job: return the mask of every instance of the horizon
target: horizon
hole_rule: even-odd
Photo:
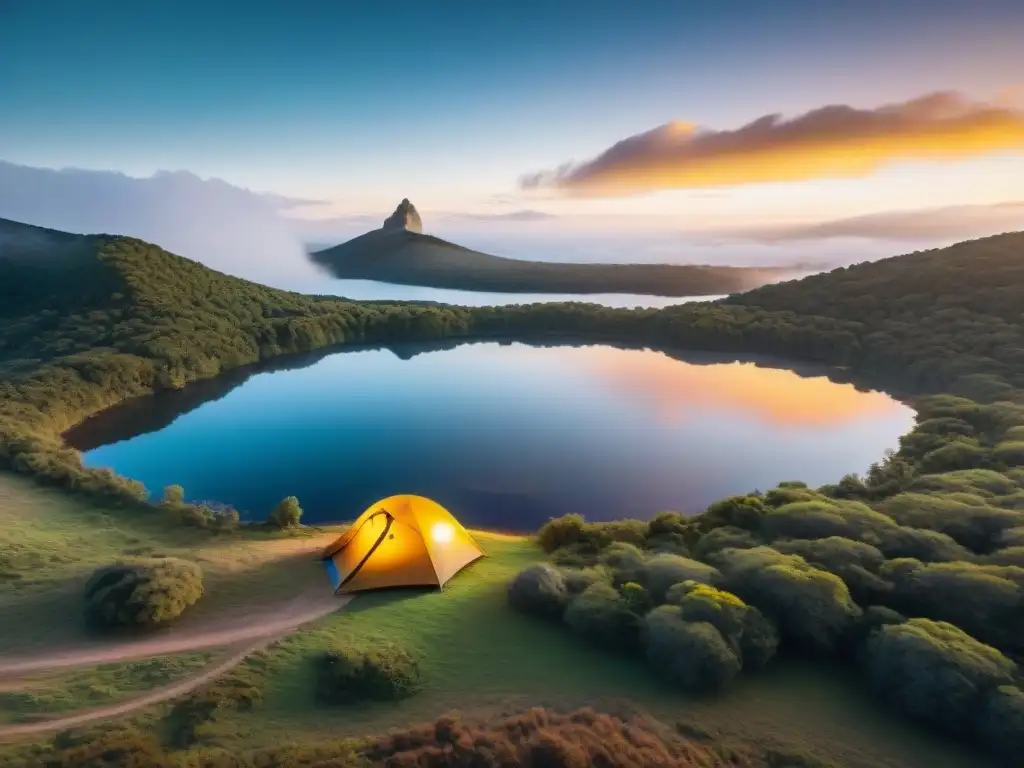
[[[520,258],[754,265],[806,262],[835,266],[1024,228],[1024,77],[1024,5],[1006,0],[881,3],[839,7],[789,0],[767,7],[751,2],[625,8],[615,3],[522,4],[499,9],[454,2],[429,9],[407,5],[400,14],[313,2],[304,16],[264,5],[182,3],[138,8],[107,0],[86,5],[57,2],[0,6],[0,43],[13,65],[0,72],[10,116],[0,126],[0,216],[67,231],[124,230],[220,268],[216,248],[238,251],[221,259],[236,272],[293,262],[307,245],[336,243],[377,227],[403,197],[417,205],[427,232],[478,250]],[[117,55],[95,56],[86,28],[102,28]]]

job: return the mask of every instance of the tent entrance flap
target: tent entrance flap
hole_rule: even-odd
[[[337,588],[341,588],[355,578],[384,541],[388,535],[394,522],[394,518],[387,512],[382,510],[373,515],[370,519],[374,519],[379,515],[383,515],[386,521],[384,526],[377,539],[351,571],[346,575]]]
[[[370,507],[334,542],[323,550],[321,557],[334,564],[334,571],[328,570],[336,593],[347,593],[387,587],[432,585],[440,587],[457,572],[484,554],[469,534],[448,511],[432,500],[414,495],[399,495],[387,498]]]

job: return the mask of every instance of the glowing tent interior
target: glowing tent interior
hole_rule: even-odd
[[[485,554],[469,534],[445,508],[430,499],[414,495],[395,495],[377,502],[360,515],[349,529],[323,551],[322,556],[336,593],[342,594],[380,588],[404,586],[443,586],[456,572]]]

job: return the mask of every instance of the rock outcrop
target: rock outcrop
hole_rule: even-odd
[[[422,221],[414,205],[407,199],[403,199],[392,215],[385,220],[382,226],[382,230],[399,230],[404,229],[413,232],[422,234]]]

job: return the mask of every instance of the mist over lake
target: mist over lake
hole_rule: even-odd
[[[85,423],[67,436],[90,467],[108,467],[145,483],[155,496],[165,484],[183,484],[188,500],[230,503],[250,519],[261,519],[282,496],[297,495],[310,523],[352,519],[375,500],[396,493],[418,493],[438,499],[468,525],[518,531],[533,530],[550,517],[578,511],[590,519],[647,518],[664,509],[696,513],[718,498],[798,478],[814,485],[835,481],[848,472],[862,472],[913,425],[913,411],[884,394],[829,379],[823,369],[801,366],[792,371],[781,361],[700,354],[677,359],[660,352],[596,346],[533,347],[521,344],[475,343],[434,349],[420,346],[353,350],[281,364],[276,370],[247,370],[122,405]]]

